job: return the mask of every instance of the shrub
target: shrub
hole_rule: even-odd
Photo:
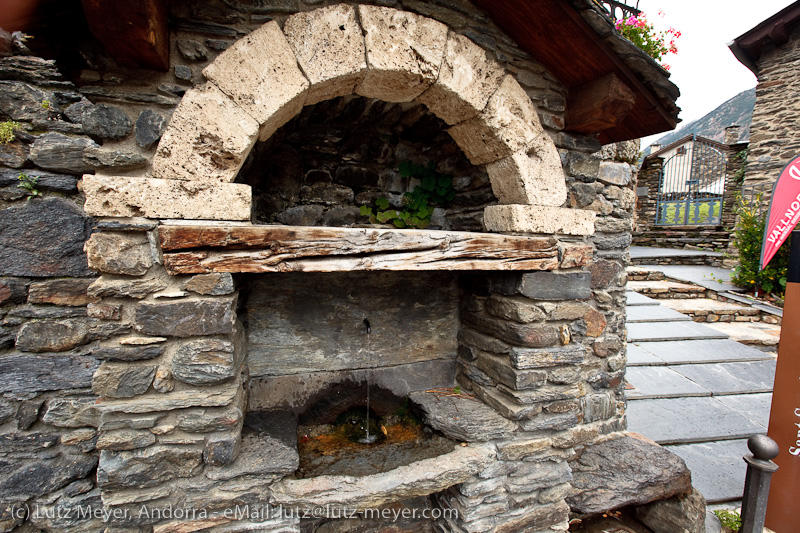
[[[774,293],[781,297],[785,291],[789,258],[790,238],[784,243],[764,270],[759,270],[759,265],[761,254],[761,248],[767,212],[761,212],[762,196],[758,195],[753,202],[749,203],[740,196],[737,199],[736,211],[738,216],[738,221],[734,236],[738,250],[738,263],[730,280],[736,285],[748,289],[759,289],[766,293]]]

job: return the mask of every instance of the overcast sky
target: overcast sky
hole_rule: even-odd
[[[681,95],[677,103],[682,110],[679,117],[683,120],[678,126],[700,118],[733,96],[756,85],[756,76],[735,58],[727,46],[729,42],[792,3],[792,0],[760,0],[753,2],[722,0],[639,0],[639,8],[646,13],[648,20],[662,31],[672,26],[683,34],[677,41],[678,55],[670,54],[663,61],[671,66],[671,79],[680,89]],[[643,139],[643,149],[664,133]],[[628,5],[635,5],[635,0],[628,0]],[[664,18],[658,15],[659,10],[664,12]]]

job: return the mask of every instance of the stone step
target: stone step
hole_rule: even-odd
[[[642,266],[634,265],[626,268],[626,271],[629,281],[660,281],[665,279],[664,274],[658,270],[656,270]]]
[[[743,456],[750,453],[747,447],[746,439],[738,439],[713,442],[665,446],[666,449],[674,453],[683,459],[692,473],[692,485],[705,497],[707,504],[713,504],[740,500],[743,496],[743,491],[747,465],[743,460]]]
[[[765,360],[767,361],[733,362],[683,365],[674,365],[667,368],[709,391],[715,396],[737,394],[771,393],[773,388],[776,360]]]
[[[740,290],[730,282],[732,271],[729,269],[707,266],[673,265],[655,265],[646,268],[656,269],[664,274],[668,280],[691,284],[701,286],[716,291],[736,291]]]
[[[675,248],[647,247],[643,246],[632,246],[630,250],[631,259],[668,259],[680,257],[723,257],[722,253],[710,251]]]
[[[741,413],[757,424],[767,427],[769,422],[772,398],[772,392],[768,393],[746,394],[736,395],[720,396],[716,398],[725,405]]]
[[[626,390],[626,397],[631,400],[658,398],[679,398],[688,397],[711,396],[711,391],[675,371],[671,367],[659,366],[638,366],[628,368],[626,374],[627,385]]]
[[[728,336],[733,340],[746,345],[776,348],[779,343],[781,326],[759,322],[741,322],[727,323],[717,322],[707,324],[708,327]]]
[[[631,400],[628,405],[627,414],[629,430],[639,433],[663,445],[739,439],[766,432],[769,417],[757,422],[752,419],[761,416],[757,408],[746,414],[743,410],[731,407],[730,400],[734,396],[715,397],[706,396],[700,397]],[[742,402],[761,403],[760,395],[741,395]]]
[[[657,306],[633,306],[628,308],[626,312],[628,323],[647,322],[662,322],[685,321],[691,320],[690,317],[664,306],[659,305]]]
[[[647,365],[676,365],[748,361],[774,360],[776,356],[753,347],[745,345],[729,339],[710,339],[704,340],[645,342],[628,343],[627,347],[628,367]]]
[[[630,290],[626,291],[627,305],[628,307],[637,306],[655,306],[660,305],[659,301],[639,293]]]
[[[722,266],[723,258],[709,255],[699,255],[697,256],[651,257],[631,257],[631,264],[636,265],[651,265],[655,264],[662,265],[676,265],[699,266]]]
[[[727,302],[705,298],[698,298],[696,299],[679,299],[665,300],[661,302],[663,306],[692,317],[695,321],[702,322],[731,322],[736,321],[749,322],[758,317],[761,311],[752,307],[731,302]]]
[[[628,335],[628,342],[645,342],[689,340],[704,339],[727,339],[728,335],[706,326],[690,321],[676,321],[672,322],[667,322],[651,323],[647,322],[637,323],[631,323],[627,325]]]
[[[682,283],[663,280],[665,281],[629,281],[626,288],[653,298],[660,299],[668,299],[673,298],[677,299],[696,298],[701,298],[705,297],[707,290],[703,287],[686,283]]]
[[[626,394],[629,399],[664,398],[751,394],[772,392],[775,370],[775,359],[763,361],[714,363],[662,366],[653,365],[643,366],[633,366],[628,369],[626,376],[628,384]]]
[[[720,265],[724,258],[723,254],[711,251],[665,248],[638,245],[644,241],[634,237],[634,242],[635,246],[632,246],[630,251],[631,257],[631,264],[636,265]]]
[[[783,313],[782,309],[773,305],[764,302],[752,300],[752,299],[742,295],[731,292],[723,292],[718,295],[722,298],[730,300],[751,306],[761,311],[778,317],[782,317]]]
[[[730,231],[713,229],[703,229],[703,226],[682,226],[687,229],[676,230],[670,229],[658,229],[658,226],[650,226],[645,233],[637,234],[637,238],[643,238],[652,239],[662,237],[671,237],[689,235],[700,235],[709,237],[730,238]],[[679,251],[683,251],[680,249],[673,249]],[[695,251],[693,250],[684,250],[687,251]],[[713,250],[708,251],[713,252]]]

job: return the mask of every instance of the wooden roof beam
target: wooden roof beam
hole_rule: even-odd
[[[81,0],[89,27],[92,33],[104,46],[120,65],[165,71],[169,70],[169,39],[168,16],[165,0],[130,0],[120,1],[98,0]]]
[[[612,72],[602,77],[589,82],[569,91],[565,130],[588,134],[609,129],[620,124],[633,108],[636,102],[636,94]]]

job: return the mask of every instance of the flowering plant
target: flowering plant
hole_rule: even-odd
[[[648,22],[644,13],[640,13],[639,15],[617,20],[615,26],[621,34],[657,61],[661,61],[663,57],[670,53],[677,54],[676,39],[681,36],[681,32],[671,27],[665,31],[656,31],[652,23]],[[669,65],[661,64],[665,69],[669,70]],[[658,13],[663,17],[663,12]]]

